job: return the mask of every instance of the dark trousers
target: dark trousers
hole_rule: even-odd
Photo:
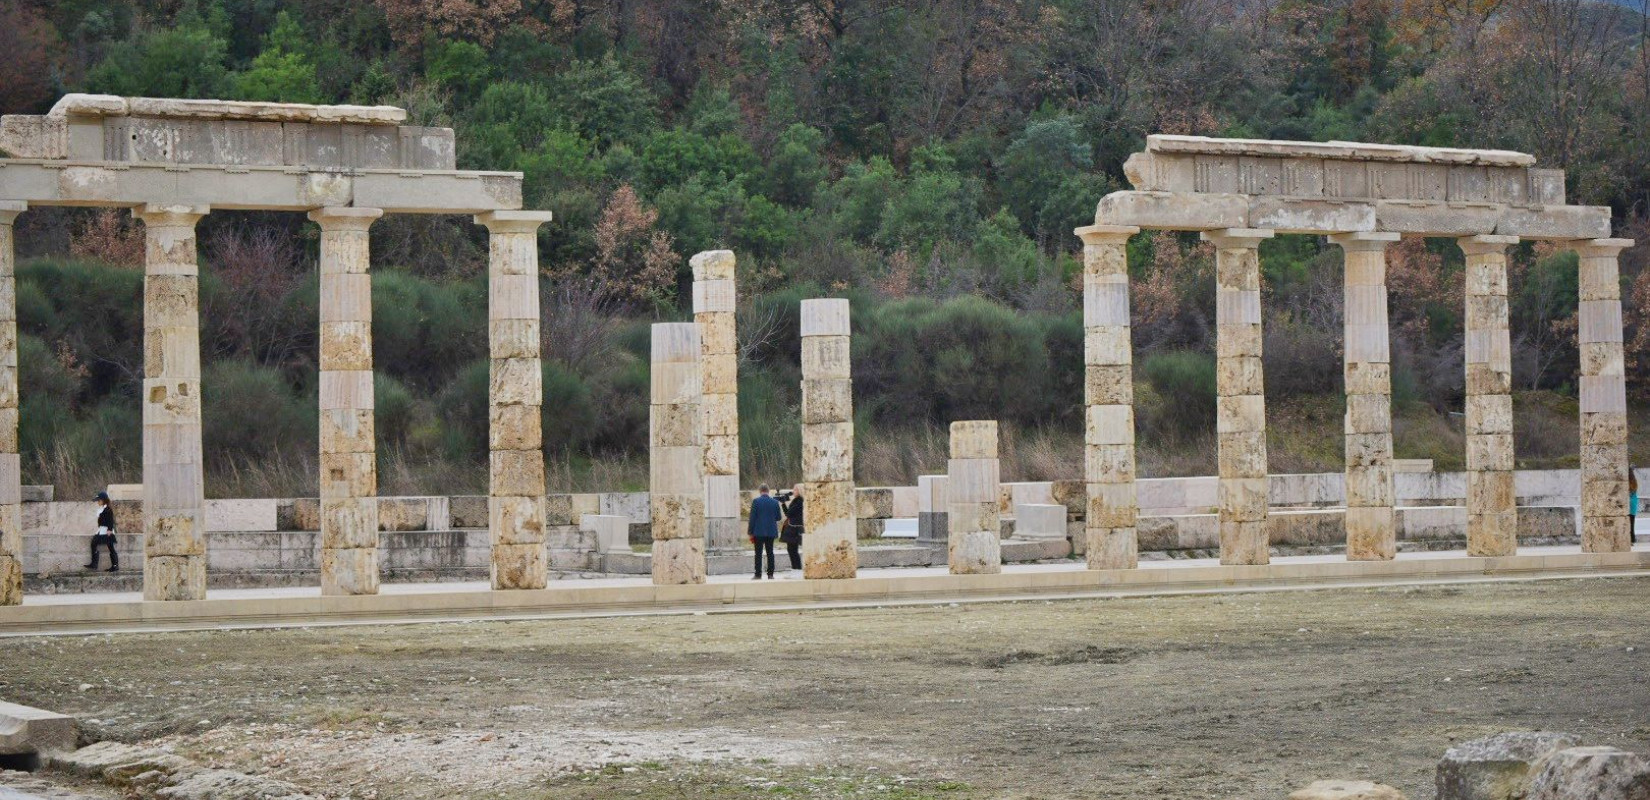
[[[800,554],[800,542],[794,541],[786,541],[786,548],[792,570],[802,570],[802,560]]]
[[[91,547],[89,568],[97,570],[99,561],[99,546],[106,547],[110,558],[111,568],[118,568],[118,554],[115,547],[116,537],[112,534],[94,534],[91,539]]]
[[[766,553],[767,563],[767,577],[773,577],[775,569],[774,554],[774,538],[759,538],[754,540],[755,548],[755,577],[761,577],[764,551]]]

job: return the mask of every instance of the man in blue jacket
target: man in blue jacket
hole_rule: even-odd
[[[753,579],[762,579],[763,552],[767,553],[767,578],[774,579],[774,542],[778,535],[778,526],[784,516],[779,502],[771,496],[769,487],[764,484],[759,487],[759,496],[753,500],[749,516],[749,535],[755,548],[755,572]]]

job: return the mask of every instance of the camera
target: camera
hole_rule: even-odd
[[[782,502],[788,502],[794,495],[794,491],[781,491],[776,494],[776,499]]]

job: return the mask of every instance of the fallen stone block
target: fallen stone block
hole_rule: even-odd
[[[170,800],[307,800],[313,796],[305,792],[298,786],[282,781],[225,770],[206,769],[189,774],[180,781],[170,786],[157,790],[153,796]]]
[[[1318,780],[1302,789],[1293,792],[1288,796],[1289,800],[1408,800],[1403,793],[1391,786],[1360,780]]]
[[[1437,800],[1522,800],[1534,765],[1552,753],[1578,745],[1580,740],[1571,734],[1552,732],[1509,732],[1455,745],[1446,751],[1437,768],[1436,778]]]
[[[47,760],[47,765],[54,769],[87,777],[101,779],[110,774],[136,775],[148,771],[174,772],[178,767],[178,756],[155,748],[144,747],[109,741],[92,744],[75,751],[51,755]]]
[[[1650,757],[1612,747],[1569,747],[1549,755],[1536,766],[1529,785],[1527,800],[1650,800]]]
[[[38,753],[43,754],[65,753],[74,750],[77,744],[77,726],[73,717],[22,705],[0,702],[0,754],[9,755]]]

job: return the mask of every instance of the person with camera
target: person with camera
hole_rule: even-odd
[[[775,571],[774,556],[774,541],[778,534],[778,527],[783,517],[780,503],[770,495],[770,489],[765,483],[759,486],[759,495],[753,501],[749,515],[749,536],[755,548],[755,573],[752,579],[757,580],[763,578],[763,552],[767,557],[767,577],[773,580]]]
[[[803,486],[797,483],[790,492],[781,492],[778,499],[784,511],[785,518],[779,538],[786,546],[791,568],[795,570],[802,570],[802,563],[800,549],[804,532],[804,509]]]

